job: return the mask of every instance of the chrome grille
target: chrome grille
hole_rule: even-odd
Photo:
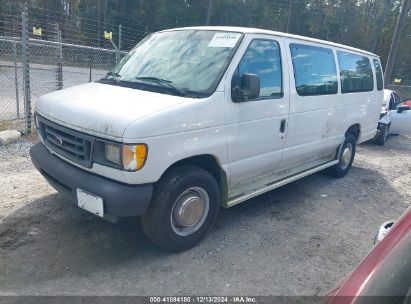
[[[43,139],[44,144],[52,151],[74,162],[87,167],[91,167],[92,163],[92,153],[94,142],[94,137],[73,130],[56,124],[43,118],[39,117],[39,130]]]

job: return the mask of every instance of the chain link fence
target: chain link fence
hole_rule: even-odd
[[[387,88],[394,91],[398,93],[402,101],[403,100],[411,100],[411,86],[397,85],[389,84],[388,83]]]
[[[17,41],[0,39],[0,52],[1,56],[0,61],[0,130],[4,129],[21,128],[24,124],[24,119],[25,115],[23,89],[22,83],[21,46],[21,42]]]
[[[33,114],[32,110],[38,97],[53,91],[97,80],[101,78],[118,63],[126,53],[115,48],[109,49],[85,46],[65,43],[61,41],[61,33],[56,24],[54,32],[49,33],[49,40],[29,38],[29,28],[30,22],[26,12],[22,12],[21,21],[16,20],[14,28],[21,29],[21,34],[17,36],[0,36],[0,130],[11,129],[17,129],[26,134],[31,134]]]

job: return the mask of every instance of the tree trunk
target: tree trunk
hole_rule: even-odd
[[[395,30],[390,49],[385,70],[384,79],[385,83],[388,84],[391,77],[391,74],[394,66],[396,54],[398,47],[401,34],[405,24],[405,19],[409,9],[409,5],[410,1],[408,0],[404,0],[402,6],[400,15],[398,19]]]

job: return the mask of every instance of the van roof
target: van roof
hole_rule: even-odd
[[[213,30],[233,32],[240,32],[246,34],[264,34],[285,37],[307,41],[312,42],[319,43],[332,46],[365,54],[376,57],[380,57],[373,53],[360,49],[324,40],[313,38],[297,35],[286,33],[274,31],[255,28],[240,27],[226,26],[196,26],[194,27],[186,27],[169,29],[161,31],[160,32],[180,30]]]

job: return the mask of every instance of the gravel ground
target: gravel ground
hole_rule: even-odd
[[[372,240],[379,225],[386,220],[397,218],[411,203],[411,138],[391,135],[384,147],[367,144],[359,145],[353,168],[345,178],[333,179],[320,173],[307,177],[227,210],[221,210],[216,227],[203,242],[191,250],[177,254],[161,253],[145,239],[135,219],[126,219],[114,225],[88,214],[66,201],[48,185],[30,163],[28,152],[31,143],[25,140],[0,149],[0,295],[175,295],[323,295],[358,264],[372,247]]]

